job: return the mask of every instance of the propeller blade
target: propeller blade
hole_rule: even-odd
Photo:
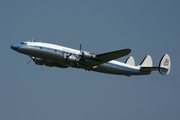
[[[28,65],[32,60],[31,58],[30,61],[27,62]]]
[[[82,51],[82,44],[80,44],[80,54]]]
[[[31,58],[30,61],[27,62],[28,65],[33,59],[34,62],[35,57],[28,56]]]

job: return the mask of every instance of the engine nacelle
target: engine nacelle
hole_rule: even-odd
[[[55,63],[51,61],[46,60],[39,58],[32,57],[32,58],[35,63],[35,64],[40,65],[44,65],[50,67],[54,67],[65,68],[70,67],[59,63]]]
[[[33,62],[34,60],[35,64],[40,65],[44,65],[45,63],[44,64],[45,60],[44,59],[38,58],[33,58]]]
[[[76,62],[77,58],[76,57],[71,55],[71,56],[68,57],[67,60],[69,63],[73,63]]]
[[[33,62],[34,60],[35,64],[40,65],[45,65],[51,67],[55,66],[54,65],[53,62],[47,61],[43,59],[39,58],[33,58]]]
[[[49,67],[53,67],[54,65],[54,63],[53,62],[45,61],[45,65]]]
[[[83,59],[91,59],[96,57],[96,55],[95,54],[84,51],[83,50],[81,57]]]

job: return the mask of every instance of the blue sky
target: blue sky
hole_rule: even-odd
[[[0,9],[0,35],[1,39],[0,44],[1,62],[0,85],[0,120],[7,120],[11,119],[16,120],[25,120],[40,119],[47,120],[52,119],[57,120],[61,119],[66,120],[72,119],[81,120],[108,120],[110,119],[117,120],[121,119],[126,120],[132,119],[145,120],[158,120],[160,119],[167,120],[171,119],[176,120],[180,120],[180,84],[178,72],[179,70],[179,63],[180,58],[178,53],[180,49],[179,47],[180,31],[180,2],[177,0],[160,0],[156,1],[132,0],[93,0],[89,1],[79,0],[55,0],[51,1],[45,0],[32,1],[14,0],[9,1],[1,0]],[[97,54],[126,48],[132,49],[130,55],[134,57],[137,65],[141,62],[146,55],[150,54],[153,60],[154,65],[158,65],[163,54],[167,53],[171,56],[172,66],[171,73],[167,76],[162,76],[157,71],[148,76],[139,76],[129,77],[114,75],[110,75],[71,68],[67,69],[51,68],[38,66],[33,63],[27,64],[29,57],[18,53],[10,49],[10,45],[24,41],[30,40],[33,38],[38,41],[53,43],[77,49],[79,49],[79,44],[83,44],[83,50],[91,51]],[[118,59],[124,63],[128,56]]]

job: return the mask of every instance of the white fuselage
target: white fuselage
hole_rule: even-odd
[[[138,66],[129,65],[115,60],[112,60],[106,63],[96,66],[90,66],[79,63],[79,64],[76,62],[80,54],[81,54],[79,50],[74,49],[62,46],[47,43],[37,42],[23,42],[20,44],[16,44],[11,46],[11,48],[19,52],[35,58],[36,58],[35,63],[37,62],[37,64],[42,65],[50,66],[63,67],[61,68],[72,67],[85,69],[87,70],[100,72],[112,74],[127,75],[127,76],[134,75],[144,75],[152,73],[149,71],[144,71],[140,70],[140,67]],[[85,59],[86,63],[87,62],[90,61]]]

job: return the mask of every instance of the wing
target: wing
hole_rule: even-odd
[[[130,49],[122,49],[124,50],[120,50],[106,53],[96,55],[96,59],[100,60],[104,63],[105,62],[107,62],[111,60],[117,59],[124,56],[128,55],[131,51]]]
[[[96,57],[91,60],[86,61],[82,61],[80,62],[84,65],[91,66],[96,66],[107,62],[112,60],[117,59],[124,56],[128,55],[131,51],[130,49],[122,49],[124,50],[119,50],[111,52],[100,54],[96,55]]]

